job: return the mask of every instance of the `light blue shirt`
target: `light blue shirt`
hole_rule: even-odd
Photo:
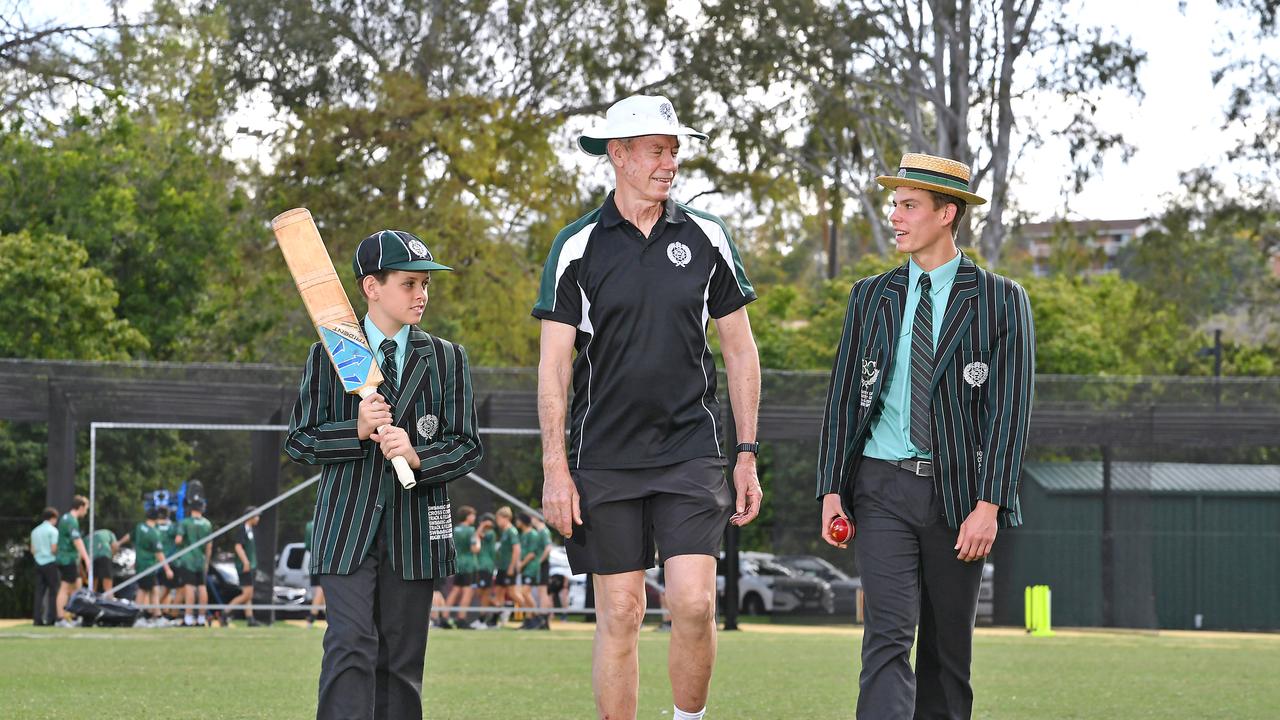
[[[58,531],[52,523],[45,521],[31,531],[31,543],[33,547],[36,564],[42,566],[55,562],[54,548],[58,538]]]
[[[410,325],[405,325],[392,339],[396,344],[397,386],[403,382],[403,373],[407,356],[407,340],[410,329]],[[379,347],[386,337],[366,315],[363,322],[363,326],[367,337],[374,352],[375,360],[380,368],[386,358]]]
[[[863,453],[867,457],[893,461],[911,458],[931,458],[931,453],[919,450],[910,441],[910,399],[911,345],[915,314],[921,295],[919,280],[925,273],[913,259],[909,263],[908,291],[893,364],[881,394],[882,408],[878,417],[873,421],[869,438]],[[958,251],[954,259],[928,273],[931,282],[932,326],[933,345],[936,349],[950,293],[962,256]]]

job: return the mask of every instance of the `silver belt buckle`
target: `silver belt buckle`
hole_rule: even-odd
[[[932,477],[932,465],[931,461],[925,461],[921,460],[916,462],[916,466],[914,472],[915,475],[919,477]],[[921,471],[927,468],[927,472]]]

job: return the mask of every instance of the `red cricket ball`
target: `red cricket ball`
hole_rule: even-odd
[[[829,535],[831,539],[838,543],[843,543],[847,541],[851,535],[851,527],[848,521],[844,517],[836,516],[831,521],[829,527]]]

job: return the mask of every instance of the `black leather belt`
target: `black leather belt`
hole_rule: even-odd
[[[906,459],[908,460],[895,461],[881,460],[884,462],[910,472],[919,477],[933,477],[933,466],[931,461],[918,459]]]

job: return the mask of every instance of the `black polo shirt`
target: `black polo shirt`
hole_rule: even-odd
[[[716,366],[705,336],[709,318],[722,318],[757,298],[727,229],[719,218],[668,200],[664,214],[647,237],[620,215],[611,192],[603,205],[559,232],[545,263],[534,317],[576,326],[569,456],[570,468],[641,468],[666,466],[698,457],[723,457],[719,441],[722,428],[716,394]]]

